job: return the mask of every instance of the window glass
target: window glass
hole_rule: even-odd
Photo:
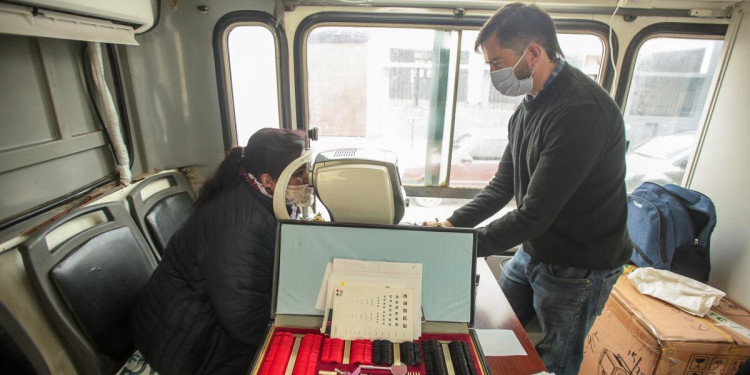
[[[434,142],[443,151],[443,139],[447,140],[451,125],[451,104],[455,93],[454,149],[458,148],[462,138],[483,138],[491,140],[498,146],[494,152],[486,151],[480,159],[499,159],[507,142],[507,120],[523,98],[502,96],[491,86],[488,67],[482,55],[473,50],[478,31],[463,31],[460,54],[452,44],[457,43],[459,31],[400,28],[322,26],[312,30],[307,42],[307,90],[309,126],[319,128],[320,140],[312,146],[320,150],[341,147],[367,147],[386,148],[397,153],[405,184],[424,184],[424,165],[435,167],[445,156],[429,154],[428,147]],[[602,39],[592,35],[560,34],[560,41],[567,60],[598,80],[603,52]],[[494,173],[494,168],[472,177],[471,186],[484,186]],[[441,91],[445,92],[447,99],[435,98]],[[411,172],[412,167],[422,171]],[[455,63],[460,66],[456,74]]]
[[[455,187],[466,187],[483,188],[494,175],[500,159],[507,145],[507,123],[523,97],[508,97],[502,95],[492,87],[489,75],[489,66],[485,63],[483,55],[474,51],[474,45],[479,31],[464,31],[461,46],[461,70],[464,74],[459,76],[458,92],[467,91],[463,96],[459,95],[456,102],[455,136],[457,140],[453,143],[469,142],[471,138],[481,139],[496,145],[495,149],[487,149],[481,158],[466,158],[463,153],[457,152],[452,159],[449,185]],[[559,41],[567,62],[583,71],[595,80],[599,79],[604,49],[603,41],[598,37],[588,34],[558,34]],[[407,178],[405,182],[417,182]],[[470,138],[466,140],[460,140],[464,137]]]
[[[401,163],[424,165],[428,119],[435,67],[433,52],[437,31],[420,29],[357,27],[318,27],[311,32],[307,44],[307,71],[309,128],[318,127],[320,140],[312,145],[315,149],[322,150],[340,147],[361,147],[384,148],[396,152]]]
[[[660,183],[680,183],[693,147],[713,75],[717,65],[723,41],[718,40],[666,37],[648,39],[640,48],[635,63],[624,113],[627,137],[630,143],[626,159],[627,163],[626,184],[629,192],[645,181]]]
[[[264,26],[257,25],[237,26],[230,31],[228,38],[228,52],[234,115],[234,123],[236,131],[237,143],[244,146],[251,135],[262,127],[280,127],[278,92],[278,83],[275,40],[271,31]]]
[[[319,26],[310,32],[306,46],[306,73],[308,113],[308,128],[319,128],[319,140],[311,145],[317,151],[343,147],[363,147],[385,149],[396,152],[403,184],[415,186],[439,186],[483,188],[493,176],[507,144],[507,122],[522,98],[503,97],[491,85],[488,67],[482,54],[473,50],[478,31],[374,27]],[[567,61],[598,80],[600,75],[604,46],[602,39],[593,35],[575,34],[560,34],[560,42]],[[462,202],[437,198],[415,197],[412,206],[428,208]]]

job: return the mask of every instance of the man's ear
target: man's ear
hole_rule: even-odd
[[[528,47],[528,54],[531,58],[531,61],[535,63],[540,59],[545,52],[544,48],[540,45],[536,43],[530,43]]]

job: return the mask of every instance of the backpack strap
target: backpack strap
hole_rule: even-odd
[[[694,205],[698,203],[701,197],[697,192],[690,190],[674,184],[667,184],[662,187],[674,195],[689,203],[690,204]]]
[[[631,241],[633,248],[648,264],[653,265],[655,264],[655,262],[649,258],[641,248],[635,243]],[[666,262],[665,261],[666,256],[665,255],[664,244],[660,242],[660,252],[662,255],[662,263]]]

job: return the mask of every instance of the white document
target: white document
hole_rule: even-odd
[[[327,292],[329,289],[329,279],[332,267],[332,263],[328,261],[326,268],[316,302],[315,308],[322,311],[325,311],[326,305]]]
[[[354,287],[367,288],[365,287],[374,288],[405,288],[405,283],[393,283],[387,284],[374,282],[345,281],[347,282],[334,283],[330,281],[326,295],[325,307],[323,324],[320,331],[324,334],[331,335],[331,330],[333,317],[331,314],[335,300],[335,295],[340,292],[344,287],[349,288]],[[355,294],[358,290],[354,290],[349,294]]]
[[[414,340],[421,336],[421,306],[422,284],[422,263],[408,263],[368,261],[335,258],[330,269],[330,274],[324,277],[318,297],[317,309],[322,298],[321,292],[326,291],[323,326],[320,331],[324,333],[333,325],[329,314],[334,302],[333,298],[337,287],[344,287],[350,284],[354,286],[367,286],[372,287],[377,286],[408,289],[412,292],[410,297],[415,308],[410,310]]]
[[[494,329],[476,329],[475,331],[483,352],[485,356],[503,356],[528,355],[512,330]]]
[[[360,286],[349,283],[345,286],[335,288],[333,300],[331,331],[331,337],[347,340],[365,339],[385,339],[394,342],[412,341],[416,339],[413,335],[413,311],[415,307],[413,303],[413,290],[405,288],[395,288],[383,286]]]

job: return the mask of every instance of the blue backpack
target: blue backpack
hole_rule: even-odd
[[[716,214],[713,202],[701,193],[672,184],[662,186],[654,183],[645,182],[633,191],[628,198],[628,229],[633,245],[633,251],[630,261],[640,267],[651,267],[668,270],[704,282],[708,280],[710,268],[710,236],[716,224]]]

